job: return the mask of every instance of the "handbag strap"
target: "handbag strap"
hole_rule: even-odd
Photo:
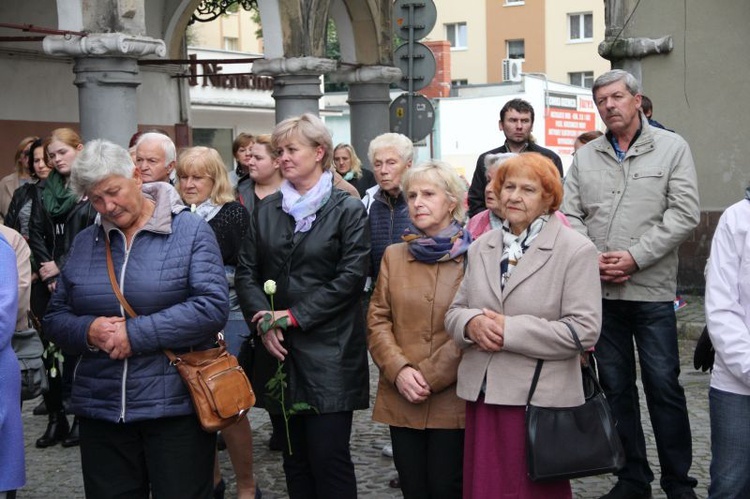
[[[125,298],[116,279],[110,244],[108,234],[106,234],[104,238],[105,241],[106,255],[108,274],[112,288],[118,300],[127,314],[132,318],[139,316],[130,305]],[[164,348],[163,351],[173,365],[180,360],[176,357],[172,351]]]
[[[584,365],[587,369],[587,372],[593,381],[597,389],[601,392],[602,390],[592,366],[590,362],[585,357],[585,350],[575,329],[569,322],[562,322],[570,331],[574,341],[580,353],[580,357],[584,359]],[[543,364],[544,360],[538,359],[527,400],[526,405],[529,406],[532,397],[535,391]]]

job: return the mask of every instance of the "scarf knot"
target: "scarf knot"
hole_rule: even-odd
[[[408,250],[416,260],[425,263],[437,263],[454,259],[467,251],[472,240],[470,234],[458,222],[454,221],[434,237],[427,236],[411,224],[405,230],[402,238],[408,245]]]

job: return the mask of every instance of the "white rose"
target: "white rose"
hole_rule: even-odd
[[[268,280],[264,283],[263,287],[265,294],[270,295],[272,295],[276,293],[276,285],[275,281],[271,280]]]

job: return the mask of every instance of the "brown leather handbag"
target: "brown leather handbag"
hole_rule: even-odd
[[[190,394],[196,414],[203,429],[208,432],[216,432],[239,421],[255,403],[256,398],[251,385],[243,369],[239,365],[235,356],[227,352],[222,334],[218,333],[218,347],[206,350],[176,354],[166,348],[164,352],[169,359],[171,365],[175,366]],[[113,290],[124,309],[131,318],[137,315],[122,294],[115,276],[109,240],[105,237],[108,272]]]

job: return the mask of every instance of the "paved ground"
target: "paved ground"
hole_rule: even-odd
[[[704,324],[702,297],[685,296],[688,305],[677,313],[681,337],[681,381],[686,391],[693,435],[694,459],[692,474],[699,480],[698,497],[705,497],[709,478],[710,442],[707,394],[709,375],[695,371],[692,366],[692,355],[694,344]],[[35,449],[34,442],[43,432],[46,425],[46,417],[32,416],[31,411],[38,401],[26,402],[23,413],[26,437],[27,469],[27,486],[18,493],[18,498],[84,498],[78,448],[65,449],[59,446],[45,449]],[[388,481],[395,476],[392,460],[381,455],[382,446],[389,441],[387,427],[371,422],[370,411],[358,411],[355,416],[352,444],[360,498],[401,498],[400,491],[388,488]],[[286,491],[280,453],[269,451],[266,445],[270,436],[270,423],[264,411],[259,410],[250,412],[256,445],[254,450],[256,475],[265,499],[286,498]],[[596,498],[607,492],[614,482],[610,476],[575,480],[573,489],[575,498]],[[651,463],[658,477],[658,468],[653,438],[648,422],[645,422]],[[220,458],[225,476],[231,482],[232,472],[226,452],[221,452]],[[377,377],[377,370],[371,368],[372,394],[373,398]],[[233,497],[234,483],[228,483],[228,498]],[[655,498],[665,497],[661,490],[655,490]]]

